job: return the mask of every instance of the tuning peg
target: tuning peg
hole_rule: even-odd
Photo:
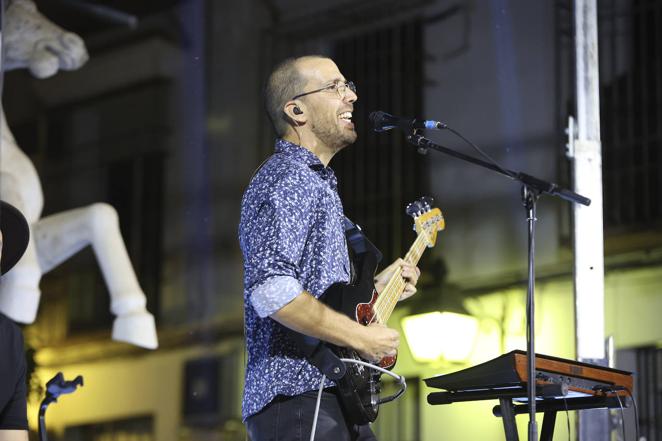
[[[417,213],[417,208],[416,210],[415,202],[411,202],[413,203],[409,203],[406,207],[406,214],[412,217],[416,217]]]
[[[432,197],[428,196],[423,196],[420,200],[421,203],[425,209],[426,210],[431,210],[434,203],[434,199]]]
[[[415,218],[419,216],[423,210],[422,206],[420,202],[421,201],[415,201],[407,205],[406,209],[406,213],[410,216]]]

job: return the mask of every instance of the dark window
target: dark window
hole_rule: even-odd
[[[38,138],[44,143],[37,148],[38,157],[45,159],[38,164],[45,198],[44,216],[100,202],[111,204],[118,213],[121,232],[134,269],[147,299],[147,308],[158,318],[158,305],[161,262],[163,191],[166,139],[169,133],[167,112],[171,86],[166,82],[150,82],[49,109],[37,119],[45,129],[45,135]],[[88,247],[45,276],[41,285],[42,291],[54,295],[67,304],[68,328],[73,333],[94,330],[109,330],[112,319],[108,292],[92,250]]]
[[[612,0],[599,3],[599,30],[601,97],[601,131],[603,151],[603,176],[605,200],[604,207],[605,227],[614,231],[650,228],[662,222],[662,207],[659,202],[662,191],[662,106],[662,4],[658,1],[638,0],[626,2]]]
[[[153,426],[154,424],[152,415],[132,418],[67,427],[61,440],[64,441],[100,441],[107,440],[138,441],[151,441],[155,439]]]
[[[598,2],[598,31],[600,95],[604,220],[607,253],[660,243],[662,238],[649,233],[657,231],[662,223],[662,207],[659,202],[662,191],[662,80],[662,2],[648,0],[608,0]],[[566,141],[562,131],[567,125],[567,116],[575,114],[575,76],[574,7],[570,0],[561,0],[556,3],[557,110],[558,144],[562,145]],[[569,176],[567,164],[564,160],[561,165]]]
[[[357,128],[358,138],[356,144],[340,153],[331,162],[338,174],[340,186],[339,190],[344,206],[346,215],[362,226],[371,239],[384,253],[386,263],[404,254],[415,237],[412,231],[412,219],[407,217],[404,210],[407,204],[421,197],[426,184],[425,162],[412,146],[406,143],[402,134],[397,131],[389,133],[375,133],[366,117],[371,111],[382,110],[398,115],[419,116],[422,108],[422,60],[423,56],[422,27],[419,19],[389,27],[341,40],[335,44],[335,58],[342,73],[357,84],[360,99],[355,106],[354,119]]]
[[[215,428],[227,426],[229,422],[238,422],[241,418],[241,393],[238,384],[242,363],[238,352],[225,355],[191,360],[186,363],[184,374],[184,387],[182,413],[184,424],[188,426],[203,428]]]
[[[636,397],[639,408],[639,414],[640,436],[648,441],[662,441],[662,401],[662,349],[656,348],[642,348],[636,350]]]

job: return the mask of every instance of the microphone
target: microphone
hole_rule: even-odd
[[[404,130],[423,129],[441,130],[447,128],[446,124],[442,122],[430,120],[419,120],[414,118],[398,117],[382,111],[377,111],[369,113],[369,118],[373,123],[375,133],[376,132],[384,132],[395,128],[399,128]]]

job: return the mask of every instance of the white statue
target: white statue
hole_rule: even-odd
[[[98,261],[111,297],[111,312],[116,315],[111,338],[151,349],[158,347],[154,318],[146,309],[146,298],[137,280],[120,233],[116,211],[109,204],[99,203],[41,218],[43,195],[40,180],[30,159],[21,151],[8,127],[2,110],[1,115],[0,174],[0,197],[22,211],[31,227],[31,239],[25,254],[12,271],[0,279],[0,311],[19,323],[32,323],[36,317],[40,296],[39,284],[42,274],[46,273],[86,246],[91,245]],[[45,78],[54,75],[59,69],[72,70],[81,67],[89,58],[84,43],[77,35],[66,32],[40,14],[32,0],[9,0],[5,11],[4,60],[3,70],[26,68],[37,78]]]

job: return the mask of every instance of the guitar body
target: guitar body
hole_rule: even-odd
[[[379,295],[374,288],[374,276],[380,255],[376,249],[366,249],[361,254],[353,253],[352,260],[355,270],[355,279],[353,284],[337,283],[328,288],[319,300],[335,310],[366,326],[373,320],[374,314],[373,306]],[[336,381],[340,399],[347,418],[356,424],[364,424],[375,421],[378,412],[381,373],[355,363],[346,363],[346,373]],[[317,363],[313,354],[318,357],[329,350],[339,358],[349,358],[364,361],[357,352],[349,348],[340,347],[291,331],[291,336],[311,363],[324,372],[323,367]],[[378,366],[391,369],[395,364],[396,356],[389,356],[379,361]]]
[[[370,302],[366,303],[359,303],[356,307],[356,320],[360,323],[366,326],[374,322],[375,311],[374,307],[379,295],[374,288]],[[397,360],[397,351],[395,356],[387,356],[381,359],[377,365],[382,368],[387,369],[391,369],[395,364]]]
[[[376,420],[380,402],[380,381],[381,373],[359,364],[347,363],[347,372],[337,382],[341,402],[349,419],[356,424],[365,424]],[[359,303],[355,308],[355,317],[359,323],[367,326],[371,322],[374,315],[373,305],[379,294],[373,289],[369,302]],[[366,361],[361,358],[357,352],[351,349],[329,345],[338,357]],[[377,365],[386,369],[392,368],[396,363],[397,355],[382,358]],[[346,286],[346,291],[351,291],[353,287]]]

